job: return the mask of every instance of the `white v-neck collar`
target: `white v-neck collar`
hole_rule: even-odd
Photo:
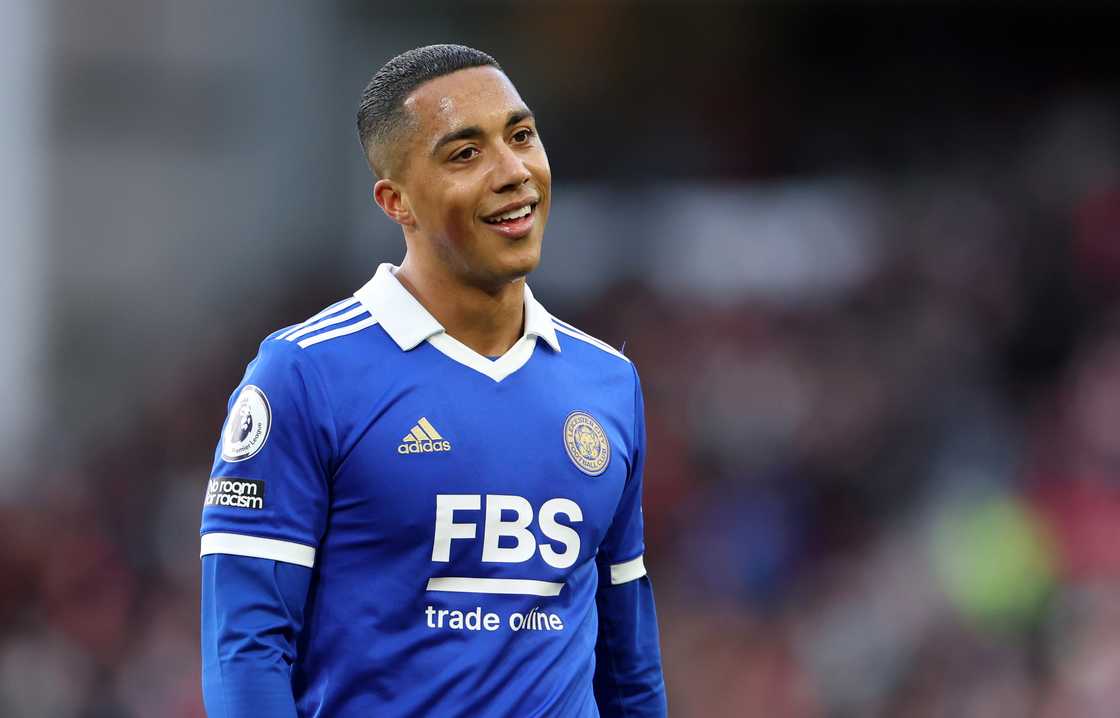
[[[481,355],[446,333],[445,329],[401,283],[394,274],[398,268],[389,262],[379,266],[374,276],[354,295],[403,351],[409,351],[426,341],[433,347],[453,360],[499,382],[522,367],[531,358],[539,336],[555,351],[561,351],[551,316],[533,296],[527,284],[525,288],[524,334],[503,356],[493,360]]]

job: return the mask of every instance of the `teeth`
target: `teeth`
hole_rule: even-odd
[[[501,215],[497,217],[493,218],[487,221],[493,222],[497,222],[521,218],[531,213],[531,205],[526,205],[520,208]]]

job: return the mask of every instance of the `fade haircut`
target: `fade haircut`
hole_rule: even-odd
[[[383,65],[373,76],[363,91],[357,115],[358,134],[367,158],[374,173],[382,178],[392,171],[392,147],[399,141],[401,129],[407,126],[410,120],[404,106],[405,99],[419,86],[431,80],[468,68],[491,66],[501,71],[501,67],[493,57],[481,51],[461,45],[439,44],[416,48],[396,56]]]

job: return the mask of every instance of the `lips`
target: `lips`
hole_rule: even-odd
[[[484,217],[482,221],[492,224],[496,224],[502,221],[510,221],[526,215],[534,209],[539,200],[522,200],[508,204],[494,212]]]
[[[488,223],[496,224],[505,221],[512,221],[528,215],[532,212],[535,203],[527,203],[523,205],[507,211],[502,211],[484,219]]]
[[[483,222],[491,229],[504,237],[514,239],[523,237],[528,234],[534,224],[537,201],[522,202],[505,207],[487,217],[483,218]]]

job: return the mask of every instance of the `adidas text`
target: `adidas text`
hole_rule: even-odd
[[[429,453],[451,451],[451,445],[449,441],[444,440],[436,441],[427,440],[408,443],[403,443],[399,445],[397,451],[401,454],[406,454]]]

